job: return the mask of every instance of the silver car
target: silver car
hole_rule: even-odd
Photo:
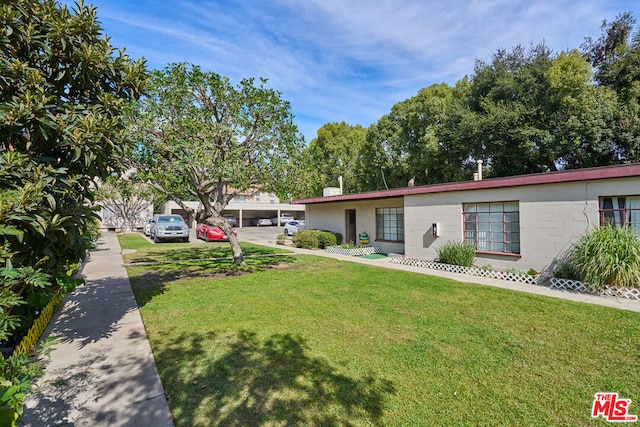
[[[180,240],[185,243],[189,242],[189,228],[182,217],[182,216],[175,214],[156,214],[154,217],[150,233],[150,234],[156,244],[164,240]]]
[[[232,214],[223,214],[223,218],[233,227],[237,226],[237,218]]]

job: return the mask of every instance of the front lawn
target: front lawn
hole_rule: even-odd
[[[125,263],[146,263],[176,261],[188,261],[217,258],[231,257],[232,253],[228,242],[211,242],[199,244],[171,243],[152,243],[140,233],[130,233],[118,235],[121,247],[125,253],[123,255],[123,259]],[[245,257],[251,257],[255,255],[276,254],[288,253],[286,250],[266,247],[245,242],[241,242],[241,246]]]
[[[176,426],[235,425],[239,426],[278,425],[605,425],[604,420],[593,421],[590,416],[594,393],[610,391],[632,400],[629,413],[640,414],[640,314],[454,281],[446,279],[311,256],[277,256],[247,272],[226,273],[219,261],[182,262],[178,275],[174,264],[128,267]],[[155,245],[173,252],[168,258],[174,258],[182,249]],[[256,253],[270,248],[253,247]]]

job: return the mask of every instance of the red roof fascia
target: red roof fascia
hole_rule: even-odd
[[[640,164],[631,164],[605,167],[581,169],[517,176],[485,179],[478,181],[469,181],[400,188],[352,194],[330,196],[293,200],[292,204],[308,204],[389,198],[411,195],[449,192],[523,186],[551,184],[569,182],[619,178],[640,176]]]

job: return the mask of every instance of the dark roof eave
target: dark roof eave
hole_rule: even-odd
[[[412,195],[486,189],[532,185],[554,184],[558,183],[630,177],[640,177],[640,164],[631,164],[629,165],[622,165],[583,169],[576,169],[572,170],[506,177],[485,179],[478,181],[467,181],[411,187],[407,187],[385,190],[380,190],[362,193],[309,198],[293,200],[291,204],[309,204],[380,199]]]

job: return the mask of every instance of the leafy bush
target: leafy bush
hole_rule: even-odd
[[[277,235],[276,239],[276,243],[280,245],[284,245],[286,240],[286,235],[283,233],[281,233]]]
[[[100,222],[94,217],[92,217],[87,219],[86,229],[84,237],[88,242],[87,249],[95,249],[97,246],[97,241],[100,235]]]
[[[336,233],[328,231],[314,230],[303,230],[294,234],[294,238],[293,240],[297,247],[308,249],[324,249],[329,246],[336,246],[338,239]]]
[[[454,265],[458,265],[468,267],[472,266],[475,258],[475,248],[472,246],[464,242],[459,242],[449,241],[441,246],[437,251],[439,259],[439,262]]]
[[[318,246],[320,249],[324,249],[329,246],[334,246],[337,244],[337,240],[336,236],[333,232],[325,231],[319,231],[318,234]]]
[[[582,280],[590,285],[593,291],[598,291],[609,285],[625,288],[630,287],[638,287],[640,283],[640,240],[633,229],[626,227],[614,227],[607,225],[602,227],[594,228],[583,235],[573,246],[567,255],[566,260],[579,275]]]
[[[114,49],[102,32],[93,7],[81,5],[72,13],[56,1],[22,0],[2,3],[3,34],[0,38],[3,77],[0,81],[0,93],[2,136],[0,144],[0,266],[0,339],[11,345],[29,326],[37,311],[59,288],[70,289],[78,282],[69,272],[95,243],[97,208],[91,205],[95,194],[95,183],[125,169],[123,159],[127,151],[134,148],[133,139],[125,133],[128,123],[124,118],[129,102],[142,94],[148,85],[144,60],[132,61],[122,50]],[[8,358],[0,357],[0,425],[14,425],[22,410],[22,400],[37,370],[24,355],[13,355]],[[18,64],[21,68],[13,73],[7,71]],[[91,52],[90,57],[77,52]]]
[[[35,316],[35,310],[45,306],[52,294],[46,290],[51,286],[48,274],[30,267],[13,268],[9,261],[6,266],[0,269],[0,342],[7,341],[15,331],[20,329],[25,331],[31,326],[31,322]]]
[[[575,267],[565,256],[565,258],[559,259],[554,260],[554,264],[553,274],[556,278],[560,278],[572,280],[581,280],[580,274]]]
[[[23,353],[15,353],[8,357],[0,357],[0,425],[17,426],[16,422],[23,413],[23,402],[26,395],[31,389],[37,377],[41,375],[42,369],[40,362],[32,362],[30,356]]]
[[[334,234],[336,238],[336,245],[342,245],[344,241],[343,235],[341,233],[337,232],[336,232],[332,234]]]
[[[294,234],[296,247],[301,248],[310,249],[314,249],[318,248],[318,244],[319,244],[318,240],[317,231],[313,230],[302,230]]]

